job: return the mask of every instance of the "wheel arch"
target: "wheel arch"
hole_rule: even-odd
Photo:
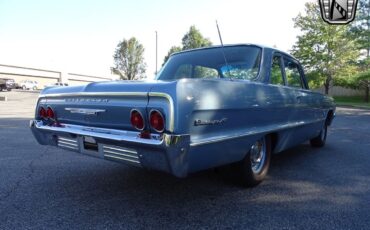
[[[270,138],[271,149],[271,153],[274,153],[275,149],[276,148],[278,143],[279,137],[277,132],[271,132],[273,133],[269,133],[265,136],[269,136]]]
[[[334,110],[329,110],[327,114],[326,121],[326,125],[329,126],[331,125],[333,120],[335,116],[335,114]]]

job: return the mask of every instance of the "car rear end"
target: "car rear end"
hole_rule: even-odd
[[[173,128],[173,104],[172,97],[166,93],[150,92],[152,85],[143,83],[131,84],[114,83],[108,84],[103,83],[99,84],[94,83],[84,87],[59,87],[46,89],[42,93],[36,107],[35,119],[30,122],[31,129],[38,142],[43,145],[53,145],[61,148],[104,159],[127,163],[136,166],[164,171],[183,178],[187,173],[187,166],[183,156],[187,151],[189,144],[189,136],[175,134]],[[149,107],[150,99],[156,103]]]

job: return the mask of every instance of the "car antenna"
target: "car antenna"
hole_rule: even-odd
[[[225,53],[224,47],[220,31],[217,20],[216,21],[216,25],[218,32],[219,38],[221,43],[222,51],[224,59],[227,69],[229,73],[229,75],[228,73],[230,79],[231,79],[229,66],[227,60]]]

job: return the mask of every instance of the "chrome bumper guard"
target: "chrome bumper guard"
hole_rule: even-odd
[[[43,145],[51,145],[93,156],[110,160],[122,162],[144,167],[168,172],[178,177],[186,177],[188,169],[188,154],[190,139],[190,135],[157,134],[153,134],[151,139],[140,138],[138,132],[84,126],[67,124],[62,124],[59,126],[53,126],[45,125],[43,121],[31,120],[30,125],[33,134],[39,143]],[[97,144],[97,150],[94,151],[84,148],[84,137],[91,137],[95,139]]]

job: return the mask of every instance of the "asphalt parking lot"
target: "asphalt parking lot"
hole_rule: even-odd
[[[311,148],[307,142],[273,157],[271,168],[267,180],[257,187],[249,189],[239,187],[230,181],[223,172],[213,170],[197,173],[185,179],[177,179],[169,175],[158,172],[148,171],[81,155],[52,147],[41,146],[36,143],[28,127],[28,121],[32,116],[37,97],[37,93],[17,92],[2,92],[0,96],[8,95],[8,101],[0,103],[0,229],[184,229],[213,228],[266,229],[369,229],[370,225],[370,110],[347,109],[339,108],[333,125],[330,129],[326,147],[321,149]]]

